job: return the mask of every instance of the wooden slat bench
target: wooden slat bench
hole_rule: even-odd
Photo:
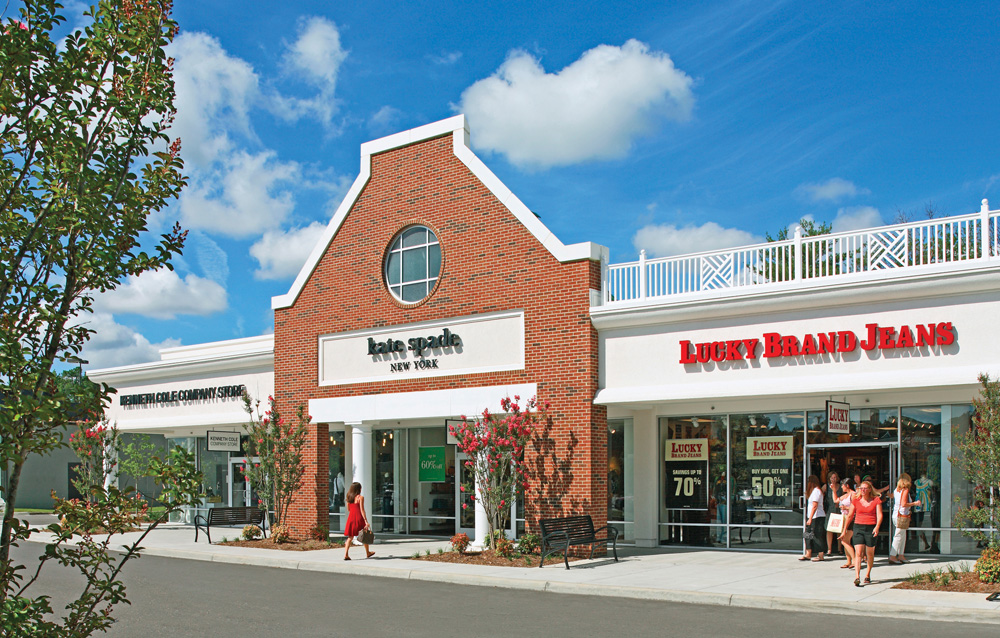
[[[257,507],[249,507],[221,507],[209,509],[207,518],[200,514],[196,515],[194,521],[196,529],[196,535],[195,542],[197,542],[199,530],[203,528],[211,545],[210,526],[259,525],[266,538],[266,533],[264,529],[265,511]]]
[[[556,552],[563,552],[566,569],[569,569],[568,554],[570,546],[591,545],[590,558],[593,558],[594,545],[612,543],[614,561],[618,562],[616,545],[619,532],[617,528],[605,526],[595,530],[590,514],[557,518],[540,519],[541,539],[541,559],[539,567],[543,566],[545,557]],[[602,531],[604,535],[598,536]]]

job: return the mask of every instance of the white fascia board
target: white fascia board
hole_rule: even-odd
[[[593,402],[598,405],[619,405],[658,404],[681,401],[739,398],[755,398],[768,396],[819,395],[838,395],[846,393],[941,388],[974,388],[979,374],[985,372],[995,375],[1000,369],[1000,365],[993,370],[983,370],[981,366],[959,367],[944,367],[886,374],[881,372],[864,374],[846,373],[828,375],[812,374],[782,380],[780,387],[776,387],[774,380],[759,380],[721,383],[716,381],[678,386],[635,386],[600,389]]]
[[[264,353],[234,354],[214,357],[198,360],[162,361],[86,371],[87,378],[96,383],[106,383],[112,387],[123,382],[147,381],[195,375],[216,374],[254,369],[273,371],[274,359],[273,350]]]
[[[490,386],[415,392],[392,393],[371,395],[310,399],[308,410],[315,423],[351,423],[396,421],[427,418],[456,418],[462,416],[474,417],[484,410],[499,411],[501,398],[518,396],[525,400],[537,395],[537,383],[502,386]]]
[[[246,355],[273,352],[274,344],[274,334],[268,334],[249,337],[160,349],[160,356],[162,361],[198,361],[213,357],[232,354],[239,355]]]
[[[958,269],[950,267],[928,271],[908,277],[878,275],[862,279],[841,278],[821,286],[808,282],[792,282],[761,288],[726,289],[690,296],[681,296],[658,302],[643,300],[610,306],[592,306],[590,310],[592,322],[598,330],[678,323],[699,319],[706,320],[719,317],[751,316],[805,309],[832,308],[877,303],[1000,291],[1000,263],[988,262]]]
[[[456,157],[466,165],[470,170],[560,262],[587,260],[599,261],[603,255],[607,254],[607,249],[591,242],[587,242],[566,246],[495,176],[469,148],[469,131],[465,116],[460,115],[361,144],[360,173],[342,202],[287,293],[272,297],[272,310],[292,307],[311,275],[371,176],[371,156],[380,153],[449,134],[453,134],[453,147]]]

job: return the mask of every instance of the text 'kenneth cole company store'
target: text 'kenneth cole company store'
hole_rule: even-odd
[[[455,418],[493,408],[507,395],[536,396],[551,403],[551,419],[528,452],[532,489],[512,506],[510,534],[534,530],[538,518],[580,512],[619,528],[625,540],[640,546],[689,545],[799,551],[802,543],[804,489],[808,475],[871,476],[877,489],[894,484],[901,471],[911,474],[922,506],[913,518],[908,553],[972,554],[975,547],[954,528],[954,510],[969,503],[970,484],[952,462],[954,437],[970,426],[979,373],[1000,374],[1000,347],[994,318],[1000,315],[1000,223],[985,201],[975,214],[703,253],[611,265],[606,247],[591,243],[564,245],[470,151],[464,117],[459,116],[361,145],[361,173],[286,295],[274,298],[274,335],[164,350],[160,361],[89,373],[119,391],[107,414],[123,431],[155,433],[197,452],[205,480],[204,508],[256,502],[239,469],[253,459],[241,434],[243,389],[261,400],[273,393],[285,415],[304,404],[313,418],[306,455],[308,474],[290,515],[293,534],[302,538],[317,528],[343,529],[345,486],[361,481],[376,532],[420,535],[483,534],[486,522],[459,487],[470,479],[447,427]]]

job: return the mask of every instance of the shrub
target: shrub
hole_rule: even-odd
[[[529,533],[524,533],[519,539],[517,546],[517,551],[522,554],[533,554],[539,549],[540,543],[539,537],[535,534]]]
[[[974,569],[980,580],[985,583],[1000,583],[1000,548],[988,548],[982,551],[980,558],[976,561]]]
[[[242,540],[255,540],[261,538],[263,535],[261,528],[256,525],[247,525],[243,528],[241,536]]]
[[[323,542],[329,542],[329,530],[324,525],[317,524],[311,528],[309,535],[311,539]]]
[[[288,529],[285,525],[277,525],[272,528],[271,536],[272,541],[277,544],[281,544],[290,541],[290,533]]]
[[[504,558],[511,559],[516,555],[516,550],[514,542],[504,537],[496,537],[494,541],[493,547],[496,554]]]
[[[502,540],[506,540],[505,532],[501,528],[488,534],[487,539],[487,546],[496,550],[498,541]]]
[[[452,548],[460,554],[464,554],[471,542],[467,534],[462,533],[452,536],[450,541]]]

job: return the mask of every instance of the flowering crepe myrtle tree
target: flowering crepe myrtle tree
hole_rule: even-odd
[[[127,599],[118,576],[121,566],[136,555],[136,545],[119,557],[106,551],[113,533],[99,543],[63,546],[72,533],[57,527],[39,567],[52,560],[80,570],[88,580],[82,595],[67,606],[68,616],[55,621],[48,595],[30,596],[38,589],[37,572],[25,582],[24,567],[11,560],[10,549],[38,531],[14,515],[23,468],[30,454],[45,455],[65,445],[61,435],[66,425],[80,418],[71,414],[73,399],[59,385],[56,366],[85,363],[80,354],[94,331],[86,323],[96,295],[114,289],[127,277],[170,266],[170,259],[181,251],[186,234],[177,226],[157,238],[148,234],[148,220],[178,196],[184,184],[179,140],[171,140],[166,133],[174,117],[172,65],[164,50],[177,32],[170,0],[99,0],[83,14],[84,26],[70,31],[57,0],[20,0],[17,19],[6,15],[7,4],[0,8],[0,405],[0,465],[7,473],[6,506],[0,531],[0,636],[87,636],[110,626],[112,606]],[[92,502],[58,501],[59,512],[68,520],[113,531],[126,529],[130,498],[113,486],[99,489]],[[168,511],[195,499],[197,474],[192,460],[174,451],[171,464],[157,462]],[[111,390],[103,385],[98,392],[97,411]]]
[[[244,426],[250,440],[251,454],[259,460],[246,463],[243,472],[259,496],[258,506],[266,511],[275,513],[278,524],[287,527],[286,518],[294,495],[301,486],[305,470],[303,459],[303,450],[306,444],[307,427],[312,418],[306,414],[303,405],[298,407],[294,421],[286,421],[279,413],[273,396],[267,397],[267,409],[262,411],[261,401],[254,399],[245,391],[243,397],[244,407],[250,418]]]
[[[81,494],[90,495],[92,486],[108,487],[117,481],[119,460],[121,456],[121,436],[116,426],[109,426],[106,419],[102,419],[98,424],[88,421],[80,422],[77,431],[70,434],[69,445],[80,460],[80,464],[77,468],[76,476],[71,478],[74,485]]]
[[[488,542],[493,542],[497,531],[502,531],[513,501],[518,491],[529,492],[529,486],[524,457],[525,447],[534,435],[538,423],[547,417],[548,402],[539,403],[535,396],[521,404],[519,395],[507,397],[500,401],[500,413],[491,413],[487,407],[478,418],[470,419],[463,416],[459,425],[449,425],[450,433],[456,437],[458,450],[470,457],[465,466],[472,470],[475,483],[462,485],[461,490],[471,492],[472,501],[478,500],[485,512],[489,527]]]

